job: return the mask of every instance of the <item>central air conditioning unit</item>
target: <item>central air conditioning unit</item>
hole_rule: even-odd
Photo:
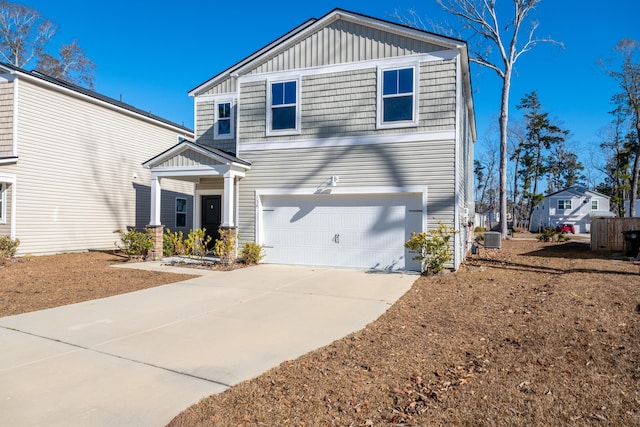
[[[501,240],[502,242],[501,233],[499,232],[493,232],[489,231],[484,233],[484,247],[487,249],[501,249]]]

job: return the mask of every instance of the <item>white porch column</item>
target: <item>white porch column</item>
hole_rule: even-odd
[[[235,188],[234,178],[235,174],[231,171],[227,171],[224,175],[224,193],[222,211],[222,227],[234,227]]]
[[[150,221],[149,225],[154,226],[161,225],[161,178],[153,174],[152,173],[151,182],[151,186],[150,217]]]

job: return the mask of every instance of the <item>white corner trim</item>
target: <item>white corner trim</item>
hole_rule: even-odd
[[[14,86],[13,101],[13,118],[12,127],[13,125],[12,134],[12,144],[13,156],[18,157],[18,128],[19,106],[18,98],[19,92],[19,79],[15,78],[13,81]]]
[[[455,131],[440,131],[387,135],[376,135],[306,139],[302,139],[294,141],[266,142],[243,142],[238,144],[243,152],[252,151],[257,151],[289,149],[336,147],[359,145],[369,145],[410,142],[428,142],[448,140],[453,140],[455,137]]]

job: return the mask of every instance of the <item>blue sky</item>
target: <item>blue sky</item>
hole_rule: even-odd
[[[287,0],[272,2],[247,0],[240,2],[190,1],[179,2],[162,0],[152,1],[94,0],[89,5],[84,1],[23,0],[22,4],[33,7],[60,26],[54,41],[66,44],[75,38],[96,64],[95,89],[102,94],[116,98],[185,126],[193,127],[193,102],[186,92],[232,65],[311,17],[318,18],[337,7],[392,21],[394,12],[404,13],[411,8],[426,19],[445,21],[454,19],[441,11],[434,0],[357,1],[349,0],[339,2]],[[619,90],[598,64],[598,59],[614,57],[612,49],[621,38],[640,39],[640,28],[637,24],[640,8],[639,0],[543,0],[533,15],[541,23],[537,34],[563,42],[565,49],[550,45],[541,45],[518,59],[512,85],[511,106],[515,106],[524,94],[536,90],[545,110],[572,133],[571,142],[587,166],[600,141],[597,133],[609,123],[610,97]],[[487,150],[490,129],[496,127],[500,95],[500,81],[494,71],[473,66],[472,75],[478,132],[477,157]],[[520,112],[511,107],[511,117],[517,119]]]

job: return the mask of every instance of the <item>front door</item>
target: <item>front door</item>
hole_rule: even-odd
[[[202,216],[201,214],[202,222],[201,227],[206,229],[206,234],[212,237],[209,247],[213,247],[214,242],[220,238],[218,230],[219,230],[221,223],[221,195],[207,195],[202,197]]]

